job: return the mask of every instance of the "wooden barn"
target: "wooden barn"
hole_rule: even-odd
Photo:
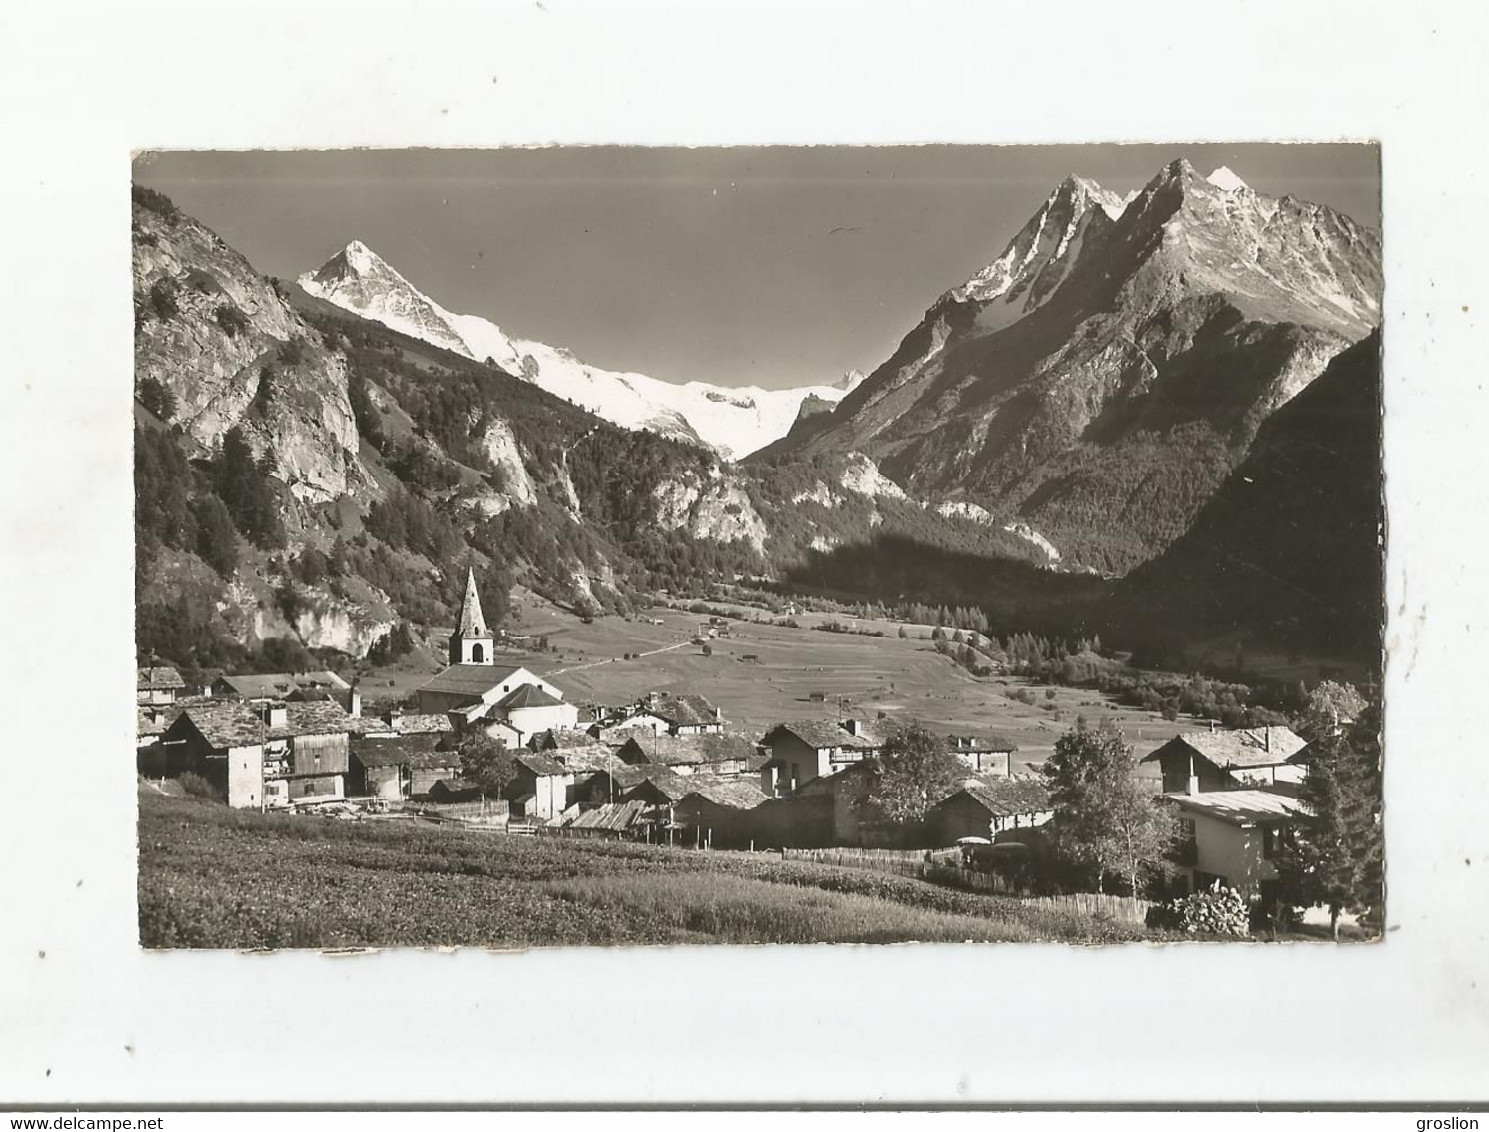
[[[437,781],[457,778],[460,767],[459,755],[454,751],[438,749],[442,734],[435,732],[384,738],[356,737],[351,746],[348,792],[354,795],[375,797],[387,800],[404,800],[430,796]]]
[[[949,845],[964,837],[976,836],[996,840],[999,833],[1009,830],[1038,828],[1052,819],[1053,812],[1047,789],[1041,780],[1033,777],[970,780],[953,794],[934,805],[926,818],[939,844]]]
[[[558,817],[572,804],[576,775],[548,752],[526,752],[515,755],[516,777],[505,792],[510,804],[511,817],[534,819],[546,822]]]
[[[190,769],[209,779],[232,807],[273,808],[343,797],[349,765],[349,735],[354,723],[340,706],[332,701],[286,704],[228,700],[192,705],[184,709],[161,738],[174,773]]]
[[[741,848],[753,843],[755,832],[751,812],[766,800],[758,785],[746,778],[694,775],[687,780],[688,792],[672,806],[671,822],[679,830],[683,844],[700,843],[716,847]]]

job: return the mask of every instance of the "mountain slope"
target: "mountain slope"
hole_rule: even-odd
[[[409,335],[262,276],[235,250],[157,193],[137,188],[134,220],[137,394],[135,439],[137,647],[192,667],[257,663],[270,670],[316,665],[306,648],[358,655],[430,639],[449,629],[469,565],[475,568],[487,614],[498,625],[508,590],[519,583],[551,601],[590,613],[628,612],[650,592],[705,596],[715,581],[783,572],[822,548],[861,544],[873,533],[892,533],[965,553],[1035,560],[1026,543],[994,526],[940,516],[903,496],[861,455],[746,468],[724,462],[706,447],[612,424],[518,376],[427,339],[440,312],[413,302],[399,309]]]
[[[452,313],[430,299],[361,242],[355,240],[316,271],[302,275],[298,285],[309,294],[404,333],[480,361],[489,361],[625,429],[641,429],[711,447],[726,459],[740,458],[787,434],[808,396],[835,404],[851,387],[851,378],[834,385],[775,390],[754,387],[724,388],[697,381],[678,385],[635,373],[618,373],[587,365],[563,349],[507,335],[498,325],[478,316]]]
[[[1200,512],[1189,530],[1159,557],[1130,574],[1117,587],[1118,630],[1152,635],[1154,626],[1182,626],[1189,643],[1199,636],[1242,631],[1246,639],[1378,663],[1383,609],[1381,409],[1380,336],[1374,333],[1338,356],[1317,380],[1261,426],[1247,456]]]
[[[212,449],[232,425],[242,425],[255,449],[269,453],[280,478],[303,500],[328,500],[367,482],[347,392],[344,360],[328,353],[275,287],[210,230],[180,212],[162,195],[136,188],[132,209],[136,382],[155,381],[170,389],[175,401],[175,420],[198,453]]]
[[[979,504],[1002,518],[1022,520],[1049,538],[1068,562],[1122,574],[1172,543],[1242,455],[1261,422],[1316,377],[1334,354],[1369,332],[1378,321],[1381,283],[1379,235],[1322,206],[1255,193],[1227,169],[1203,178],[1181,160],[1165,168],[1135,197],[1124,201],[1077,177],[1065,180],[996,261],[938,300],[892,356],[830,414],[811,417],[760,456],[863,451],[912,493]]]

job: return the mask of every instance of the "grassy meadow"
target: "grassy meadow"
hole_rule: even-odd
[[[231,810],[209,802],[140,791],[139,908],[141,943],[150,948],[336,948],[370,946],[461,946],[507,949],[546,945],[728,943],[1037,941],[1104,943],[1157,938],[1142,927],[993,896],[956,891],[905,876],[782,860],[770,853],[704,852],[629,844],[522,837],[437,828],[405,821],[345,821]]]

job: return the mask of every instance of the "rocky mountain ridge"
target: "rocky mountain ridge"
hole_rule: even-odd
[[[1077,176],[1065,180],[990,266],[939,297],[893,355],[830,413],[811,416],[758,458],[863,451],[912,494],[973,503],[1043,531],[1077,565],[1119,574],[1156,554],[1177,537],[1245,451],[1261,422],[1320,374],[1333,356],[1371,331],[1380,318],[1381,271],[1379,234],[1324,206],[1255,192],[1228,169],[1203,178],[1185,161],[1168,165],[1136,194],[1124,200]]]
[[[787,389],[716,386],[699,380],[677,385],[637,373],[619,373],[588,365],[563,348],[510,336],[494,323],[479,316],[452,313],[427,296],[357,239],[316,270],[300,277],[299,286],[309,294],[404,333],[481,362],[489,359],[496,365],[619,426],[707,446],[726,459],[739,459],[787,434],[807,398],[833,405],[855,385],[853,373],[834,384]]]

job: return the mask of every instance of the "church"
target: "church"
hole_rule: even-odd
[[[485,622],[473,570],[469,572],[459,623],[449,639],[449,665],[416,691],[419,713],[450,713],[459,727],[478,725],[510,747],[525,746],[533,735],[546,730],[567,730],[577,727],[578,707],[564,701],[563,691],[525,668],[495,664],[495,639]]]

